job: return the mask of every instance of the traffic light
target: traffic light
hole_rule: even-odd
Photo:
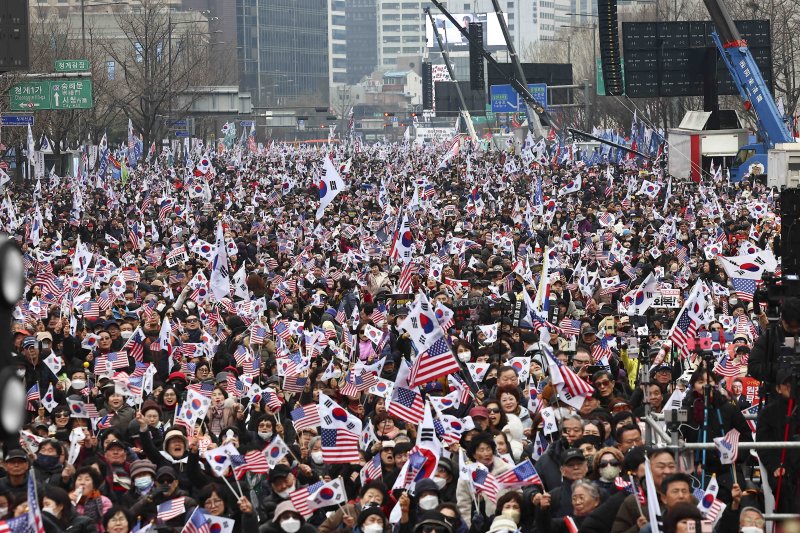
[[[384,117],[394,117],[395,115],[395,113],[391,112],[384,112]]]
[[[416,117],[419,115],[415,112],[412,112],[411,115],[411,117]]]

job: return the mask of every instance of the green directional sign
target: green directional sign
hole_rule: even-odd
[[[63,81],[51,80],[24,82],[12,86],[9,92],[10,110],[15,111],[88,109],[93,106],[92,80],[88,79],[72,79]]]
[[[88,59],[74,59],[70,60],[64,59],[57,59],[55,62],[55,72],[83,72],[88,71],[90,67],[90,63]]]
[[[50,90],[52,103],[52,109],[57,110],[80,109],[90,109],[93,105],[92,82],[90,79],[77,79],[75,80],[52,81]]]
[[[50,82],[46,81],[32,81],[19,83],[11,87],[9,91],[10,109],[17,111],[23,111],[47,109],[51,109],[50,98]]]

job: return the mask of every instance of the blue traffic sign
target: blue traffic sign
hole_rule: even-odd
[[[511,85],[492,85],[490,89],[491,99],[491,110],[495,113],[512,113],[525,112],[526,108],[524,101],[513,88]],[[547,84],[529,84],[528,86],[533,98],[547,110]]]
[[[243,120],[239,122],[242,127],[251,127],[254,125],[254,121],[250,120]]]
[[[34,115],[2,115],[0,118],[0,125],[5,126],[25,126],[34,124]]]
[[[179,131],[175,131],[175,136],[178,137],[183,137],[187,138],[189,137],[189,133],[188,131],[184,131],[178,130]]]
[[[171,128],[186,128],[187,126],[187,120],[183,119],[179,119],[181,120],[168,120],[167,122],[167,126]]]

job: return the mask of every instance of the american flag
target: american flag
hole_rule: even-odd
[[[274,412],[282,408],[282,402],[280,398],[275,392],[275,391],[269,388],[263,389],[263,397],[266,402],[267,407]]]
[[[581,322],[578,320],[573,320],[568,318],[564,318],[559,322],[558,326],[562,334],[567,337],[575,337],[579,335],[580,331],[580,326]]]
[[[747,302],[752,302],[756,288],[756,280],[741,278],[730,278],[738,299]]]
[[[181,532],[182,533],[210,533],[210,525],[203,509],[197,506]]]
[[[30,403],[40,400],[40,396],[39,385],[40,384],[36,383],[27,391],[27,401]]]
[[[321,423],[317,404],[308,404],[310,405],[300,406],[290,412],[290,416],[293,420],[295,429],[298,430],[309,428],[317,428]]]
[[[251,330],[250,345],[263,345],[267,334],[266,328],[262,326],[254,325]]]
[[[115,414],[109,414],[102,417],[97,420],[97,430],[108,429],[112,426],[111,421]]]
[[[304,392],[305,387],[308,382],[308,378],[293,375],[291,376],[287,376],[284,378],[283,389],[288,392],[295,392],[300,393]]]
[[[388,409],[389,413],[411,423],[417,424],[421,423],[424,417],[424,404],[421,395],[417,392],[404,387],[395,386],[392,393],[391,402]]]
[[[611,356],[612,354],[611,350],[608,346],[608,342],[604,335],[593,347],[591,354],[592,359],[596,362],[601,361],[604,357],[607,358]]]
[[[112,369],[123,369],[129,366],[128,354],[123,351],[118,352],[112,352],[106,355],[106,359],[110,364]]]
[[[398,282],[397,289],[398,293],[409,293],[412,287],[412,279],[415,272],[415,269],[410,260],[404,264],[401,270],[400,276]]]
[[[375,324],[380,324],[386,320],[386,315],[387,311],[385,303],[381,300],[376,306],[370,316],[370,320]]]
[[[360,459],[358,451],[359,435],[342,428],[321,428],[321,434],[322,450],[325,463],[349,463],[358,461]]]
[[[291,337],[291,333],[289,329],[288,324],[286,320],[277,320],[273,325],[273,330],[274,334],[285,341],[289,341]]]
[[[245,388],[244,384],[235,376],[229,374],[226,379],[226,391],[237,398],[241,398],[244,394]]]
[[[204,382],[199,383],[191,384],[187,387],[187,390],[191,390],[203,395],[203,396],[210,397],[215,387],[215,383]]]
[[[736,377],[740,375],[740,365],[734,365],[732,361],[729,358],[727,354],[725,354],[720,361],[716,363],[713,369],[714,373],[727,377]]]
[[[382,466],[380,454],[378,453],[369,461],[362,468],[360,472],[360,477],[362,486],[373,480],[382,480]]]
[[[45,531],[43,523],[42,513],[38,503],[36,481],[35,482],[36,476],[32,475],[28,475],[27,487],[28,505],[28,510],[27,517],[33,533],[44,533]]]
[[[121,350],[127,351],[137,362],[142,362],[143,360],[145,336],[141,328],[137,327],[136,329]]]
[[[247,471],[259,474],[268,474],[270,466],[263,451],[259,450],[250,450],[243,455],[231,454],[230,458],[234,473],[237,479],[242,479]]]
[[[157,506],[157,515],[158,519],[166,522],[175,518],[185,513],[185,497],[179,497],[167,501]]]
[[[313,513],[308,504],[309,502],[309,497],[322,487],[324,484],[323,480],[305,487],[302,487],[290,493],[290,499],[297,512],[306,518],[310,517]]]
[[[581,378],[569,367],[564,365],[550,354],[552,359],[557,366],[562,379],[564,386],[571,396],[586,396],[591,395],[594,391],[593,387]]]
[[[720,453],[722,464],[730,464],[735,463],[738,457],[738,446],[740,435],[739,431],[733,427],[729,432],[726,433],[724,437],[720,439],[720,443],[717,448],[721,446],[725,449],[730,450],[730,456],[725,460],[722,459],[725,454]],[[716,438],[715,443],[716,445]]]
[[[359,391],[363,391],[375,386],[377,382],[374,373],[361,370],[358,375],[354,370],[349,370],[346,375],[345,384],[341,387],[342,394],[349,396],[356,396]]]
[[[476,490],[476,494],[485,494],[488,499],[496,504],[498,488],[497,482],[493,474],[491,474],[485,466],[479,463],[476,463],[470,466],[472,470],[471,475],[473,484]]]
[[[517,465],[512,469],[496,477],[497,484],[505,488],[515,488],[527,486],[533,484],[538,485],[542,485],[542,481],[530,460],[527,460]]]
[[[460,368],[445,337],[442,336],[425,352],[419,355],[413,365],[409,377],[409,385],[413,387],[432,381],[440,377],[459,371]]]
[[[0,521],[0,533],[30,533],[30,529],[28,515],[22,515],[18,517]]]
[[[696,327],[693,321],[689,315],[689,311],[688,306],[684,306],[669,337],[675,347],[677,347],[683,357],[689,357],[690,351],[688,343],[689,339],[694,338],[696,331]]]

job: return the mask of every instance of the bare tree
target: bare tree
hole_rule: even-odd
[[[118,105],[125,115],[131,119],[136,129],[142,133],[146,147],[166,130],[164,118],[184,115],[199,95],[193,98],[179,98],[189,87],[208,84],[209,63],[207,34],[181,26],[172,21],[168,5],[164,0],[136,0],[131,10],[117,15],[118,24],[124,37],[120,42],[103,43],[105,51],[121,68],[123,83],[116,83],[113,89]]]

